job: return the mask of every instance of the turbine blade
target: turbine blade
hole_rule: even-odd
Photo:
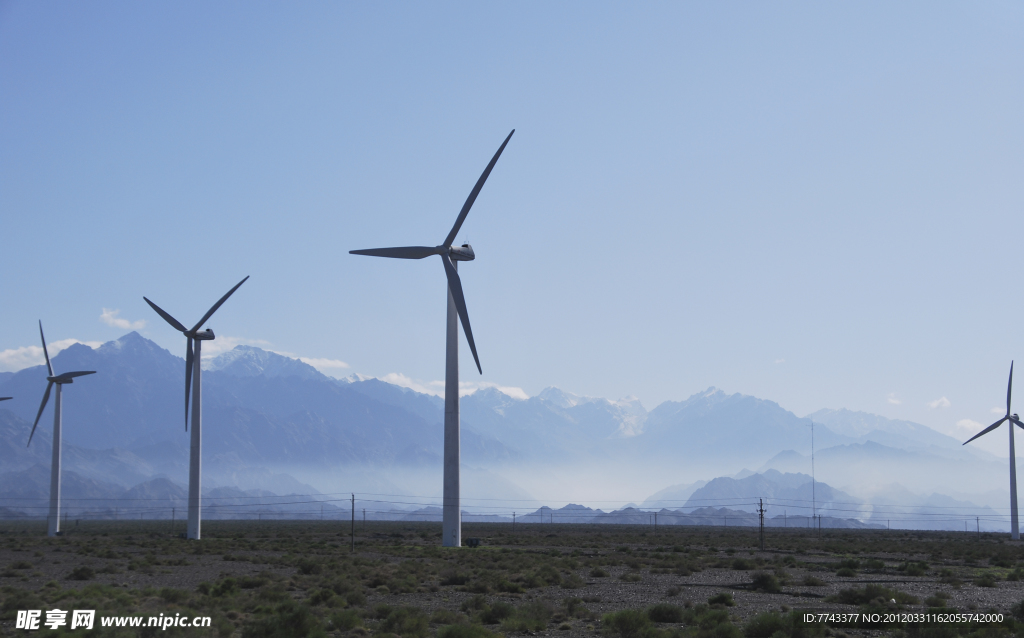
[[[372,256],[408,259],[420,259],[440,253],[439,247],[413,246],[408,247],[398,247],[355,250],[349,251],[350,254]]]
[[[1013,365],[1013,361],[1011,361],[1011,367],[1009,375],[1008,387],[1007,394],[1007,410],[1006,414],[1009,415],[1011,414],[1011,395],[1012,387]]]
[[[460,279],[456,269],[452,263],[449,255],[443,253],[442,256],[450,290],[472,353],[480,374],[482,374],[482,370],[477,353],[471,329]]]
[[[250,276],[247,276],[237,284],[222,297],[203,317],[192,329],[192,332],[197,331],[216,311],[241,285],[245,283]]]
[[[1006,421],[1012,417],[1006,416],[1008,417],[1004,417],[988,427],[983,430],[974,436],[963,444],[964,445],[974,440],[995,429],[1005,421]]]
[[[0,401],[10,400],[13,398],[11,397],[0,397]]]
[[[1013,419],[1011,416],[1010,421],[1023,429],[1024,429],[1024,423],[1017,419]]]
[[[70,372],[61,374],[57,378],[62,380],[74,378],[97,373],[94,371],[78,371],[74,372]]]
[[[488,164],[469,195],[461,210],[453,227],[448,235],[442,245],[449,248],[453,243],[469,211],[488,177],[499,158],[505,147],[516,130],[514,128],[506,138]]]
[[[48,354],[48,350],[46,344],[40,319],[39,323],[40,333],[45,358],[48,370],[48,376],[54,376],[53,369]]]
[[[193,339],[189,336],[187,341],[186,364],[186,374],[185,397],[185,430],[188,431],[188,425],[190,393],[193,362]]]
[[[54,382],[50,381],[47,386],[38,412],[31,431],[27,446],[30,444],[42,413],[47,404],[51,391]]]
[[[187,331],[187,328],[147,298],[144,296],[144,300],[166,321],[173,327],[183,333]]]

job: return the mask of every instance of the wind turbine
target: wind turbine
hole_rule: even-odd
[[[1006,402],[1006,415],[986,428],[964,443],[963,446],[995,429],[1005,421],[1011,422],[1009,429],[1010,480],[1011,516],[1011,540],[1019,540],[1020,536],[1019,532],[1018,515],[1016,471],[1015,466],[1014,424],[1024,429],[1024,426],[1016,413],[1011,414],[1011,399],[1013,368],[1013,363],[1011,360]]]
[[[515,130],[513,129],[491,159],[466,200],[450,232],[442,243],[436,247],[420,246],[351,250],[350,254],[408,259],[420,259],[434,255],[441,256],[447,279],[447,312],[443,482],[443,523],[442,546],[461,547],[459,378],[458,363],[458,318],[461,322],[478,371],[482,372],[471,329],[460,279],[457,270],[457,262],[475,260],[475,254],[470,244],[452,245],[480,191]]]
[[[200,332],[200,328],[216,311],[249,277],[247,276],[230,290],[211,308],[193,328],[188,329],[182,324],[147,298],[143,298],[159,315],[173,327],[183,333],[187,339],[185,397],[185,428],[188,432],[190,389],[193,396],[192,405],[192,430],[190,444],[187,539],[201,539],[201,355],[201,342],[215,339],[214,332],[210,329]]]
[[[61,467],[62,399],[62,385],[73,383],[74,378],[95,373],[95,371],[83,371],[69,372],[59,375],[55,375],[49,357],[41,322],[39,322],[41,339],[49,375],[47,379],[48,383],[28,441],[29,446],[43,411],[48,402],[52,387],[57,385],[54,414],[54,425],[52,441],[51,482],[48,522],[48,536],[57,536],[60,532],[60,517]]]

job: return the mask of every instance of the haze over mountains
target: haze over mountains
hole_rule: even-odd
[[[991,520],[1003,515],[1008,498],[1006,462],[919,424],[844,410],[822,410],[802,419],[771,401],[709,389],[682,401],[666,401],[648,412],[634,397],[617,401],[577,396],[553,387],[525,400],[488,387],[461,399],[464,508],[481,512],[530,511],[543,505],[573,502],[608,511],[631,499],[647,508],[727,507],[750,512],[749,497],[773,498],[770,515],[808,516],[812,500],[825,515],[878,522],[880,512],[905,516],[929,506],[984,512]],[[240,346],[206,363],[204,374],[204,486],[258,492],[250,495],[357,492],[414,506],[440,494],[443,400],[375,379],[327,377],[306,363],[249,346]],[[174,484],[185,485],[188,441],[184,426],[184,361],[134,332],[94,349],[77,343],[54,357],[55,370],[94,369],[99,372],[68,387],[64,396],[66,486],[111,498],[158,478],[165,482],[146,486],[173,500]],[[16,397],[0,409],[0,498],[30,492],[41,467],[48,467],[52,408],[46,409],[31,448],[24,447],[45,383],[44,365],[0,375],[0,395]],[[810,423],[815,422],[817,482],[811,490]],[[958,530],[963,521],[937,524]]]

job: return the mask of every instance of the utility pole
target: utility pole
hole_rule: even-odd
[[[980,539],[980,517],[976,517],[977,531],[977,533]]]
[[[763,553],[764,549],[764,514],[763,499],[759,497],[759,527],[760,549]]]
[[[821,515],[817,515],[818,529],[818,537],[820,540],[821,536],[821,523],[822,523],[821,519]]]
[[[816,484],[815,475],[814,452],[814,424],[811,420],[811,449],[812,471],[812,514],[816,515],[816,497],[815,482]],[[819,539],[820,537],[820,523],[819,525]]]
[[[516,512],[513,512],[513,520],[512,529],[513,533],[515,532],[516,514]]]
[[[172,522],[171,529],[173,535],[174,526],[176,515],[176,508],[172,507]]]
[[[321,514],[320,519],[322,522],[323,518],[324,507],[322,503],[321,508]]]
[[[654,515],[654,528],[655,534],[657,531],[657,512],[655,512]]]
[[[355,548],[354,535],[355,511],[354,502],[354,493],[352,493],[351,498],[351,551],[354,553]]]
[[[366,527],[366,510],[367,509],[363,508],[363,527],[364,531]]]

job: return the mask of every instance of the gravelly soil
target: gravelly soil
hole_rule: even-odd
[[[763,612],[795,610],[849,612],[859,609],[828,598],[872,583],[916,597],[918,603],[888,604],[891,609],[926,611],[925,599],[944,592],[946,607],[959,610],[995,610],[1009,616],[1024,597],[1024,547],[999,535],[870,531],[807,532],[770,530],[764,551],[758,550],[757,530],[674,527],[652,530],[626,526],[520,525],[513,535],[508,525],[465,525],[463,535],[482,538],[481,548],[440,549],[438,524],[372,523],[357,529],[355,554],[351,552],[348,527],[337,523],[301,522],[245,523],[207,522],[202,542],[176,539],[165,523],[133,523],[128,530],[113,523],[90,523],[52,540],[42,535],[38,525],[0,523],[0,635],[14,635],[12,602],[27,594],[37,595],[42,604],[54,598],[69,601],[92,590],[100,607],[113,605],[123,614],[189,609],[214,614],[220,627],[181,635],[241,635],[243,628],[274,613],[272,605],[259,602],[291,599],[306,603],[329,634],[340,634],[328,619],[338,610],[351,607],[366,616],[364,625],[346,633],[356,635],[377,631],[374,609],[380,605],[416,607],[429,614],[444,608],[479,622],[469,604],[479,595],[490,605],[502,600],[518,607],[532,601],[550,601],[553,614],[546,627],[528,633],[577,637],[599,635],[602,614],[667,602],[682,607],[700,606],[717,593],[729,592],[736,603],[726,609],[737,627]],[[753,575],[770,573],[781,586],[777,593],[751,590]],[[589,613],[569,615],[562,601],[579,597]],[[248,584],[219,595],[216,589],[228,579],[246,580]],[[828,632],[875,636],[885,631],[843,628]],[[846,577],[836,574],[841,560],[860,562]],[[75,569],[92,569],[82,580],[74,579]],[[178,599],[163,592],[182,589]]]

